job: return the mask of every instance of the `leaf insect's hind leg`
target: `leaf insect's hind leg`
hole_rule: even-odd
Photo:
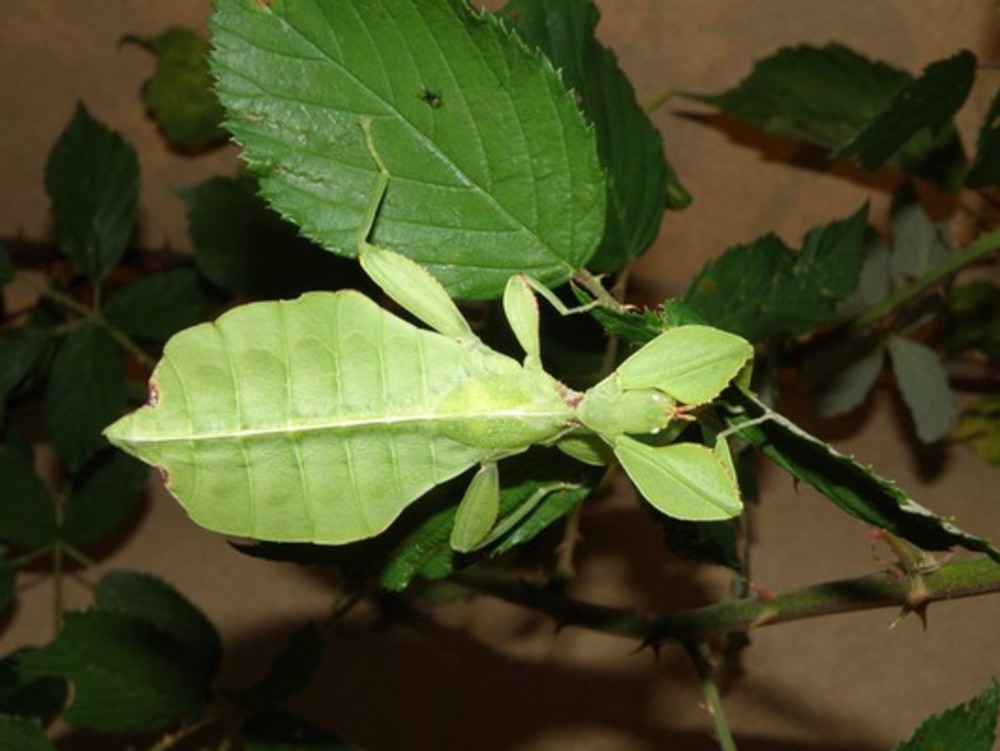
[[[478,341],[477,337],[440,282],[422,266],[397,252],[373,245],[369,240],[387,191],[389,182],[389,171],[374,145],[371,119],[365,118],[361,123],[367,148],[378,169],[376,186],[357,236],[357,251],[361,266],[369,276],[389,297],[437,332],[460,341]]]
[[[450,539],[450,545],[456,552],[465,553],[474,551],[487,539],[499,516],[500,500],[499,475],[496,462],[485,462],[474,476],[458,507]]]

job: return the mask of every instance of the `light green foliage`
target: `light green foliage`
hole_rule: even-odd
[[[628,359],[607,383],[584,396],[572,391],[541,370],[537,338],[530,330],[536,304],[521,279],[510,280],[506,302],[528,355],[524,365],[487,347],[471,332],[437,280],[411,260],[361,241],[360,255],[367,270],[399,303],[413,304],[417,317],[444,330],[426,331],[408,324],[354,291],[312,293],[296,300],[249,304],[170,340],[151,381],[151,403],[107,429],[112,442],[164,471],[170,489],[198,523],[222,532],[267,540],[342,544],[378,535],[425,492],[476,465],[483,465],[460,507],[452,542],[460,551],[475,548],[495,525],[499,487],[492,464],[538,444],[552,444],[573,430],[589,431],[613,448],[618,461],[659,509],[688,518],[727,518],[739,512],[740,501],[732,475],[711,449],[690,444],[650,448],[624,436],[629,432],[660,433],[681,415],[678,401],[694,407],[712,399],[751,358],[751,345],[738,337],[706,327],[672,328]],[[635,405],[634,390],[645,403],[656,407],[652,421]],[[704,480],[704,488],[692,493],[687,470]],[[621,420],[641,419],[638,427]]]

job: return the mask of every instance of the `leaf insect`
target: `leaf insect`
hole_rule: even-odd
[[[389,182],[389,171],[374,147],[370,122],[363,126],[369,151],[378,168],[377,185],[358,234],[358,256],[363,269],[392,299],[429,328],[423,329],[397,317],[354,290],[308,293],[295,300],[251,303],[173,336],[150,380],[155,399],[104,431],[114,445],[167,473],[169,490],[198,524],[221,533],[271,541],[343,544],[377,536],[430,488],[477,467],[458,508],[450,541],[456,551],[469,552],[491,542],[512,520],[498,520],[500,485],[498,463],[535,445],[553,445],[589,464],[619,463],[644,498],[661,513],[680,519],[711,522],[739,515],[742,505],[724,438],[711,447],[676,440],[698,407],[712,401],[749,363],[753,349],[745,339],[710,327],[691,325],[668,329],[626,359],[615,371],[584,393],[572,390],[544,371],[540,355],[538,294],[559,303],[548,290],[527,276],[511,276],[502,295],[504,313],[525,355],[521,362],[490,349],[478,338],[438,280],[412,259],[368,242]]]

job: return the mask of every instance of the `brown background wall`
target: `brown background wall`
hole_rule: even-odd
[[[571,749],[623,751],[713,748],[693,678],[680,652],[667,648],[658,662],[621,640],[571,630],[554,635],[548,623],[504,604],[486,602],[449,604],[429,616],[382,628],[361,612],[332,629],[319,687],[300,703],[320,725],[341,731],[371,749]],[[912,617],[890,630],[894,614],[882,610],[760,630],[746,656],[746,675],[726,696],[730,719],[744,749],[876,749],[890,747],[924,715],[969,697],[1000,671],[1000,601],[995,597],[934,607],[927,633]],[[236,167],[233,151],[192,160],[169,153],[143,112],[137,93],[153,66],[147,53],[117,43],[126,34],[151,35],[175,23],[203,27],[209,4],[203,0],[5,0],[0,30],[0,151],[4,172],[0,190],[0,236],[48,237],[51,229],[41,179],[45,156],[79,100],[138,146],[143,170],[141,246],[188,247],[175,188]],[[667,90],[718,91],[740,80],[754,60],[783,45],[840,40],[867,54],[914,71],[965,46],[994,63],[996,21],[990,0],[604,0],[601,37],[616,50],[644,102]],[[668,216],[656,246],[637,268],[639,282],[661,293],[678,290],[705,260],[732,244],[775,230],[794,246],[810,226],[845,216],[870,199],[876,219],[884,219],[888,198],[878,180],[843,179],[785,166],[791,147],[740,128],[714,129],[674,115],[680,103],[655,114],[672,159],[696,202],[682,214]],[[158,492],[135,532],[106,564],[156,572],[188,594],[224,630],[230,676],[248,676],[303,619],[322,619],[332,603],[329,583],[315,573],[245,559],[188,522],[173,502]],[[818,423],[792,398],[781,406],[845,451],[865,458],[928,505],[981,534],[1000,539],[996,474],[957,449],[929,463],[900,437],[901,410],[885,395],[862,414],[836,423]],[[580,597],[646,610],[721,594],[726,578],[708,570],[696,575],[666,556],[625,490],[587,510]],[[797,490],[774,471],[765,476],[765,505],[754,513],[758,541],[754,579],[772,591],[877,568],[864,530],[805,489]],[[27,591],[0,642],[3,647],[35,642],[48,634],[48,591],[38,586]],[[959,124],[971,137],[998,82],[997,73],[984,71]],[[86,589],[72,586],[71,597],[85,603]]]

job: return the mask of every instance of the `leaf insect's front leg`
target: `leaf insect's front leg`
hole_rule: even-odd
[[[389,171],[374,146],[371,119],[363,119],[362,126],[367,148],[378,170],[376,185],[357,237],[357,250],[361,266],[377,285],[392,299],[435,331],[459,341],[479,341],[467,321],[439,281],[419,264],[396,252],[373,245],[369,240],[389,185]]]

